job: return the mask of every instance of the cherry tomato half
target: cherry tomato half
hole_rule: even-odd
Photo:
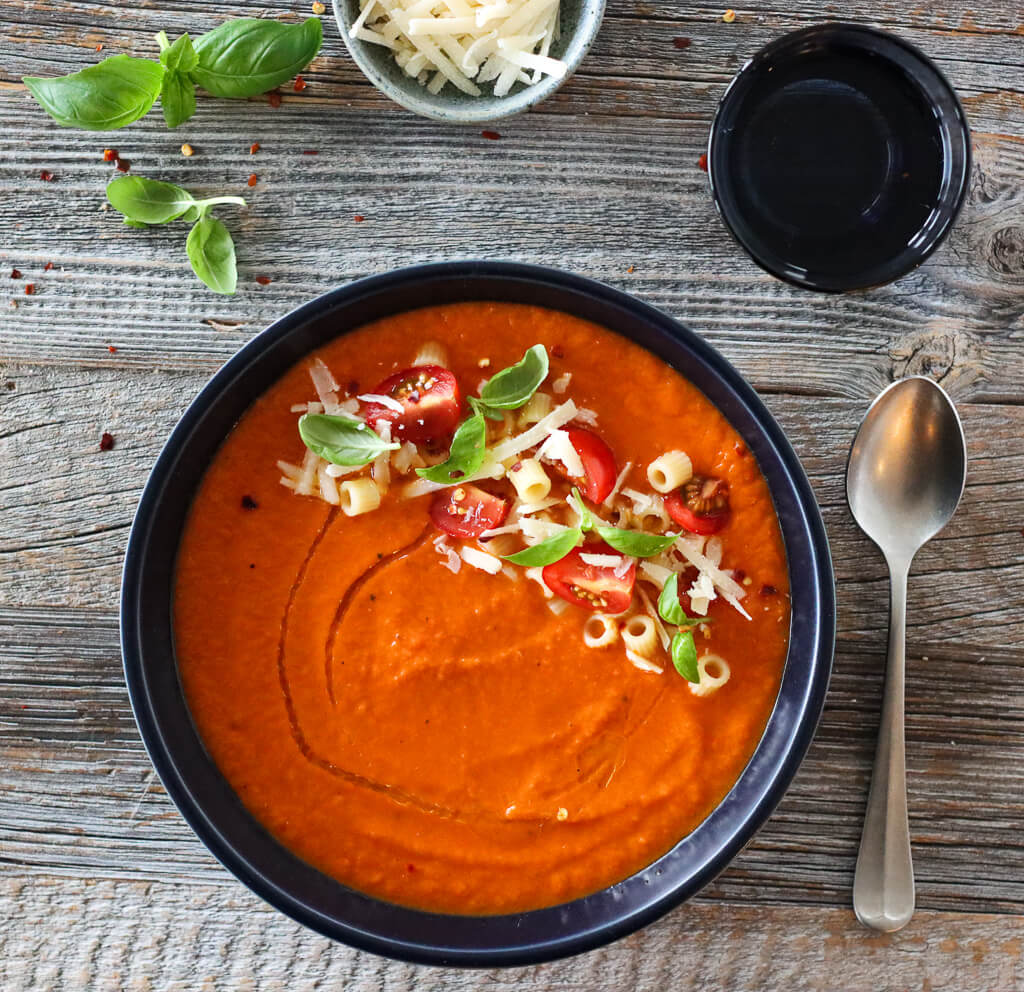
[[[567,433],[571,442],[583,465],[584,475],[581,479],[568,476],[561,462],[556,462],[555,467],[579,488],[583,496],[594,503],[602,503],[610,493],[617,477],[617,468],[614,456],[608,445],[595,433],[584,428],[568,427]]]
[[[552,592],[572,604],[589,611],[616,614],[624,612],[631,605],[637,565],[633,562],[622,576],[615,576],[613,566],[599,566],[588,564],[581,559],[583,554],[618,554],[602,543],[586,545],[575,549],[559,561],[544,567],[542,574],[543,581]]]
[[[429,510],[429,516],[438,529],[452,536],[462,538],[475,538],[487,530],[501,526],[509,511],[509,502],[468,483],[440,491],[434,497]]]
[[[402,370],[383,380],[372,392],[379,395],[387,396],[401,403],[403,408],[401,412],[383,404],[368,403],[365,412],[366,421],[373,428],[379,420],[392,423],[392,440],[417,442],[449,437],[459,421],[461,401],[457,382],[451,371],[436,365],[421,365]]]
[[[693,475],[690,480],[668,496],[665,501],[665,507],[673,521],[690,532],[701,535],[712,535],[724,527],[729,515],[729,501],[727,484],[718,478]]]

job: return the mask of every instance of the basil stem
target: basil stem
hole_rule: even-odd
[[[109,130],[121,128],[143,117],[150,109],[160,93],[164,75],[164,67],[157,63],[124,55],[117,55],[73,74],[56,78],[25,77],[23,81],[42,108],[61,126],[95,130]]]
[[[448,458],[445,462],[430,467],[417,469],[417,474],[429,481],[442,485],[455,485],[471,476],[479,470],[485,457],[486,425],[483,415],[478,411],[462,423],[454,434]]]
[[[699,672],[697,664],[697,654],[692,630],[678,631],[674,636],[671,643],[671,655],[674,666],[678,674],[692,683],[699,683]]]
[[[248,98],[275,88],[303,70],[318,53],[322,42],[322,27],[319,18],[313,17],[301,23],[287,24],[268,19],[246,18],[228,21],[197,39],[194,45],[199,62],[190,73],[192,80],[214,96],[232,98]]]
[[[531,397],[547,376],[549,367],[548,355],[543,345],[537,344],[530,348],[519,362],[500,371],[488,381],[480,392],[480,401],[487,407],[495,410],[514,409],[523,406]]]
[[[566,529],[535,545],[531,546],[511,555],[503,556],[505,560],[517,565],[528,567],[543,567],[554,563],[562,559],[572,551],[582,539],[583,533],[580,527]]]
[[[340,416],[323,414],[306,414],[301,417],[298,423],[300,437],[306,446],[317,455],[335,464],[346,466],[358,466],[367,464],[383,452],[399,449],[400,445],[396,442],[386,442],[370,428],[360,421]]]
[[[186,242],[186,251],[194,272],[210,289],[223,295],[229,295],[235,292],[237,280],[236,259],[233,240],[228,230],[220,220],[204,213],[191,229]]]

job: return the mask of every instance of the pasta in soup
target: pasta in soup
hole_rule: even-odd
[[[191,508],[178,559],[175,600],[176,652],[186,696],[203,743],[244,804],[283,844],[330,876],[369,894],[405,905],[455,913],[502,913],[553,905],[615,883],[653,861],[699,824],[730,790],[758,743],[777,694],[788,645],[789,605],[785,553],[768,486],[740,437],[700,391],[659,359],[614,333],[563,313],[513,304],[475,302],[434,307],[394,316],[341,336],[289,371],[245,413],[212,462]]]

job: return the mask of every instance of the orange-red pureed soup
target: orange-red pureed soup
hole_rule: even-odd
[[[246,412],[211,464],[191,509],[176,571],[175,648],[188,704],[208,751],[248,809],[288,848],[335,879],[369,894],[413,907],[464,914],[511,912],[556,904],[615,883],[652,862],[700,823],[731,788],[757,745],[777,694],[787,649],[789,605],[784,547],[767,484],[738,435],[700,391],[655,356],[606,329],[558,312],[520,305],[481,302],[434,307],[395,316],[341,336],[290,370]],[[681,530],[660,508],[646,468],[666,451],[685,450],[696,473],[719,481],[729,508],[714,537],[683,536],[725,585],[740,585],[746,620],[721,591],[701,602],[700,571],[681,558],[675,567],[686,615],[703,606],[711,623],[690,626],[697,654],[724,659],[729,681],[704,696],[677,673],[662,643],[629,660],[621,634],[607,647],[587,647],[582,632],[593,614],[552,595],[538,571],[507,564],[496,575],[468,563],[460,550],[490,545],[441,535],[428,516],[434,493],[403,499],[404,487],[418,476],[390,470],[390,487],[374,511],[348,517],[337,506],[282,485],[277,460],[303,461],[294,408],[316,396],[308,375],[311,361],[321,358],[339,383],[338,401],[371,392],[377,383],[411,364],[422,343],[441,345],[464,396],[477,394],[479,381],[518,361],[530,346],[545,345],[551,369],[541,388],[556,409],[570,398],[582,411],[580,424],[607,443],[619,471],[633,463],[610,504],[589,504],[606,521],[657,534]],[[680,556],[637,560],[631,607],[608,623],[619,632],[631,616],[646,616],[659,595],[657,564]],[[512,462],[506,477],[477,484],[513,505]],[[553,482],[550,498],[563,500],[569,484],[550,458],[541,464]],[[587,543],[607,578],[615,549]],[[488,432],[521,433],[515,409]],[[445,457],[447,440],[418,448],[429,462]],[[568,512],[561,501],[533,514],[542,520]],[[509,532],[493,539],[507,547],[524,536]]]

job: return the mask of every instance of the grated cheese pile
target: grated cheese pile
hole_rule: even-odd
[[[475,96],[482,94],[479,84],[493,83],[493,94],[498,97],[505,96],[516,82],[533,85],[545,75],[560,79],[567,73],[566,63],[549,55],[552,43],[558,39],[560,0],[360,0],[361,12],[349,31],[349,37],[389,48],[399,66],[433,93],[438,93],[449,83],[464,93]]]

